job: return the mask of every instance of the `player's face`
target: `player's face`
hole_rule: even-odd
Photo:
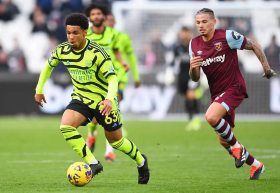
[[[191,35],[190,31],[184,30],[182,30],[179,35],[179,37],[182,39],[180,40],[187,41],[191,39]]]
[[[71,46],[74,50],[78,50],[81,49],[83,42],[84,44],[85,37],[87,33],[87,30],[82,29],[80,26],[75,26],[67,25],[66,30],[67,34],[67,38]]]
[[[91,22],[92,22],[94,26],[98,27],[102,26],[104,21],[105,21],[105,17],[100,9],[92,9],[90,12],[89,18]]]
[[[211,14],[206,13],[202,13],[197,15],[196,16],[196,25],[198,32],[199,30],[200,35],[205,36],[211,35],[210,34],[210,33],[214,32],[216,21],[216,19],[214,19],[209,15]]]
[[[114,16],[110,15],[108,15],[104,23],[104,25],[111,27],[114,27],[115,23],[115,19]]]

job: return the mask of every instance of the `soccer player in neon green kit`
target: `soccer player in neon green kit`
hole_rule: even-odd
[[[138,88],[140,85],[140,78],[137,67],[137,59],[133,51],[131,40],[128,34],[123,32],[119,32],[119,49],[122,55],[122,58],[127,60],[129,64],[132,75],[134,80],[134,84],[135,88]],[[128,81],[128,74],[126,73],[121,76],[123,77],[118,77],[119,84],[119,101],[123,99],[123,91],[125,88]],[[116,23],[114,15],[111,13],[110,13],[105,21],[105,26],[108,26],[114,28],[114,27]],[[120,86],[120,83],[121,84],[123,85]]]
[[[107,52],[97,43],[85,38],[88,27],[88,19],[82,14],[78,13],[74,13],[67,16],[65,23],[68,41],[57,46],[53,51],[50,57],[46,63],[41,73],[36,89],[35,100],[39,105],[43,107],[43,102],[47,103],[43,93],[43,88],[45,83],[50,76],[53,69],[59,62],[63,62],[70,74],[72,80],[73,86],[72,100],[66,108],[61,121],[60,129],[65,139],[76,153],[83,158],[84,158],[91,168],[94,176],[104,170],[103,166],[94,156],[87,146],[84,139],[77,130],[79,126],[89,123],[94,116],[100,125],[105,129],[105,135],[109,143],[115,148],[125,153],[137,162],[139,176],[138,177],[138,184],[147,184],[149,179],[149,173],[147,157],[139,152],[136,146],[129,140],[122,137],[122,125],[116,97],[118,87],[117,79],[111,59]]]
[[[85,10],[85,14],[93,24],[92,27],[89,27],[87,36],[86,37],[91,40],[96,42],[104,48],[108,52],[112,59],[113,64],[116,71],[117,76],[119,84],[119,92],[118,96],[119,102],[123,97],[122,93],[127,81],[127,79],[125,81],[124,78],[127,78],[127,71],[129,70],[128,64],[124,61],[120,50],[119,32],[113,28],[108,26],[103,25],[105,20],[106,20],[106,16],[110,14],[107,6],[100,4],[90,4]],[[94,149],[97,131],[96,132],[97,124],[97,120],[93,119],[92,123],[88,124],[88,131],[87,144],[91,151],[95,150]],[[109,162],[114,161],[115,157],[112,146],[107,142],[106,144],[105,160]]]

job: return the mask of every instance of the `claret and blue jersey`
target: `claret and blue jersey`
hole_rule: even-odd
[[[231,30],[216,29],[214,35],[212,39],[206,42],[202,38],[202,36],[199,36],[191,40],[189,47],[190,58],[193,51],[195,56],[200,56],[203,60],[201,67],[206,75],[207,77],[212,99],[231,87],[239,87],[242,91],[245,96],[248,97],[246,90],[246,84],[239,69],[237,53],[237,49],[243,50],[247,40],[243,35]]]

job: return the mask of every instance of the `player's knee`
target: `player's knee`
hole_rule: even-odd
[[[95,117],[92,119],[92,123],[96,125],[97,123],[98,125],[98,123]]]
[[[219,120],[217,117],[209,113],[206,113],[205,116],[206,121],[212,126],[214,126]]]
[[[70,130],[68,129],[72,130],[77,129],[75,127],[68,125],[60,125],[60,131],[63,132],[66,130]]]

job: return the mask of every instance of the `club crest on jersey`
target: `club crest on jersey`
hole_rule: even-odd
[[[89,67],[92,65],[92,61],[90,60],[86,60],[85,63],[86,66]]]
[[[217,42],[219,43],[215,43],[214,46],[217,51],[221,51],[223,47],[222,42]]]
[[[202,51],[197,51],[197,54],[200,55],[202,54]]]

